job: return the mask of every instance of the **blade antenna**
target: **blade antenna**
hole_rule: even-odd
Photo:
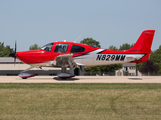
[[[82,34],[73,42],[77,43],[76,42],[82,35]]]

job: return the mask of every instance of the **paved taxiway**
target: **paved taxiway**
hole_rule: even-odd
[[[0,76],[0,83],[161,83],[161,76],[76,76],[76,77],[64,80],[61,79],[56,76],[37,76],[32,78],[24,79],[19,78],[21,77],[15,76]]]

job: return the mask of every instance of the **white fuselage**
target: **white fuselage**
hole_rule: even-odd
[[[104,50],[105,49],[100,49],[93,51],[85,55],[76,57],[75,56],[74,60],[78,65],[87,66],[93,66],[106,65],[113,64],[126,63],[137,60],[141,59],[145,54],[109,54],[111,53],[107,54],[99,54],[100,52]]]

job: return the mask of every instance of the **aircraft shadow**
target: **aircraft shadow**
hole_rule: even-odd
[[[142,78],[129,78],[127,79],[134,80],[142,80]]]
[[[58,77],[56,77],[52,78],[58,81],[71,81],[80,80],[78,78],[74,78],[62,79]]]

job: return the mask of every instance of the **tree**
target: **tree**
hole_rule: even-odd
[[[139,70],[140,72],[145,74],[146,73],[150,73],[148,72],[153,73],[158,73],[156,72],[160,69],[159,68],[157,65],[156,66],[152,60],[147,60],[146,62],[142,64],[142,68],[141,66]]]
[[[160,44],[159,49],[156,50],[151,52],[150,55],[150,61],[151,61],[153,62],[148,65],[154,65],[154,69],[156,70],[152,71],[150,70],[148,71],[154,73],[158,72],[156,73],[161,73],[161,46]],[[144,70],[145,68],[146,66],[147,68],[147,64],[143,63],[137,63],[136,65],[137,71],[138,69],[141,73],[140,69],[141,70],[144,72],[145,71],[146,72],[148,72]],[[157,70],[159,71],[156,71]]]
[[[97,41],[92,38],[86,38],[82,40],[81,39],[80,43],[85,44],[96,47],[101,47],[99,41]],[[100,72],[100,70],[99,66],[96,66],[92,67],[87,67],[84,69],[86,73],[87,72]]]
[[[0,57],[9,57],[9,53],[10,55],[13,51],[12,47],[11,49],[9,45],[8,44],[5,48],[4,43],[5,42],[1,43],[0,41]]]
[[[156,65],[159,67],[158,73],[161,73],[161,44],[158,49],[152,52],[151,51],[150,58],[154,63]]]
[[[93,38],[86,38],[82,40],[79,42],[85,44],[95,47],[101,47],[99,41],[94,40]]]
[[[122,68],[122,64],[115,64],[111,65],[108,65],[100,66],[100,70],[102,73],[105,72],[115,72],[115,70],[117,70],[121,68]]]
[[[96,66],[92,67],[86,67],[85,69],[85,73],[86,71],[89,75],[89,73],[100,72],[100,67],[99,66]]]
[[[119,49],[120,50],[126,50],[131,48],[135,45],[133,44],[131,44],[131,45],[127,43],[123,44],[122,44]]]
[[[37,50],[41,48],[36,44],[32,45],[29,47],[29,50]]]
[[[119,49],[115,46],[111,45],[112,46],[109,46],[108,50],[117,50]]]
[[[155,50],[156,51],[151,52],[150,57],[150,59],[154,61],[156,63],[160,63],[161,65],[161,46],[160,44],[159,49]]]
[[[158,73],[161,73],[161,64],[157,65],[159,66],[159,70]]]

